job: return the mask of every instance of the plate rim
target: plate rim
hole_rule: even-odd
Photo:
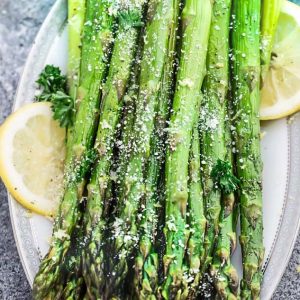
[[[289,142],[289,155],[290,159],[289,161],[287,189],[286,192],[284,205],[279,228],[270,254],[269,259],[266,263],[266,268],[264,274],[261,295],[262,299],[271,299],[279,284],[286,270],[294,249],[295,243],[299,235],[300,229],[300,176],[292,173],[299,171],[300,159],[300,112],[287,118],[290,144]],[[288,234],[290,228],[293,228],[293,234]],[[295,168],[296,162],[298,163],[298,168]],[[273,276],[275,271],[278,276]]]

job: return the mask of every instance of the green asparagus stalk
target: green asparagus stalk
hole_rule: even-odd
[[[143,26],[139,35],[137,43],[137,48],[135,62],[131,73],[131,77],[129,85],[128,90],[124,98],[123,113],[121,124],[119,131],[119,139],[117,142],[117,150],[116,159],[114,163],[113,170],[115,177],[115,190],[117,193],[116,197],[116,201],[122,201],[124,193],[125,185],[124,183],[125,181],[124,175],[126,171],[133,147],[134,138],[133,129],[135,117],[138,93],[139,91],[139,80],[141,68],[141,59],[143,48],[143,43],[145,26]]]
[[[68,3],[68,71],[67,82],[68,94],[73,99],[72,103],[73,115],[76,115],[76,103],[77,91],[79,83],[79,79],[81,55],[81,43],[84,19],[85,17],[85,8],[86,0],[69,0]],[[68,269],[68,273],[66,276],[67,285],[64,289],[62,297],[65,299],[71,298],[76,299],[76,295],[82,287],[83,283],[82,277],[78,275],[78,270],[80,263],[80,257],[79,255],[72,265],[72,270]],[[68,126],[67,131],[67,155],[71,156],[72,146],[71,138],[72,136],[72,126]],[[78,246],[76,245],[71,245],[71,249]]]
[[[68,0],[68,60],[67,83],[69,95],[73,99],[73,103],[75,114],[78,107],[76,103],[77,99],[77,92],[79,84],[80,74],[81,51],[82,45],[82,37],[85,17],[86,9],[86,0]],[[71,157],[72,147],[72,143],[71,139],[72,135],[72,127],[70,126],[67,130],[67,157]]]
[[[231,263],[230,257],[236,248],[236,231],[238,216],[238,204],[236,203],[235,194],[238,189],[239,180],[234,176],[233,159],[233,139],[230,128],[232,124],[231,119],[233,112],[231,101],[227,101],[227,112],[225,122],[225,141],[227,149],[225,161],[218,161],[217,165],[220,167],[213,169],[213,175],[215,175],[215,183],[222,193],[221,197],[222,202],[221,205],[222,207],[219,222],[219,236],[215,246],[212,264],[210,267],[210,274],[213,280],[219,298],[224,299],[230,299],[234,300],[239,298],[239,280],[236,269],[234,267]]]
[[[86,285],[83,278],[82,269],[81,259],[83,251],[84,245],[84,229],[83,227],[84,205],[80,205],[83,206],[79,208],[78,218],[76,227],[71,238],[71,244],[68,251],[65,264],[66,281],[61,299],[76,299],[80,300],[86,291]]]
[[[238,180],[233,175],[232,165],[228,162],[232,160],[228,154],[228,161],[218,161],[218,171],[220,176],[217,185],[220,186],[220,181],[226,182],[229,178],[233,185],[229,190],[222,188],[222,207],[219,222],[219,235],[214,252],[213,261],[210,270],[218,295],[222,299],[231,299],[233,300],[238,298],[239,282],[237,272],[233,265],[231,264],[230,257],[236,247],[236,230],[235,211],[237,208],[235,204],[235,197],[234,192],[237,188]]]
[[[269,70],[271,58],[271,54],[273,46],[275,34],[283,0],[263,0],[262,3],[261,29],[261,77],[263,82]]]
[[[243,266],[243,279],[241,285],[241,298],[254,300],[259,298],[262,275],[261,269],[264,255],[263,238],[262,205],[262,166],[260,148],[260,125],[259,118],[260,96],[259,87],[260,89],[260,25],[261,1],[257,0],[250,1],[234,1],[233,12],[235,19],[232,36],[233,54],[233,81],[234,89],[233,93],[235,114],[236,140],[236,162],[237,174],[240,181],[240,195],[241,233],[240,240],[242,248]]]
[[[123,198],[117,204],[116,217],[112,224],[112,254],[109,258],[109,265],[108,284],[106,288],[106,297],[110,298],[113,293],[116,297],[122,289],[122,284],[128,272],[128,260],[131,260],[132,252],[137,245],[138,241],[138,234],[136,222],[137,212],[140,200],[144,192],[145,185],[144,178],[144,169],[149,160],[151,143],[151,137],[154,129],[155,113],[159,99],[159,92],[164,73],[164,69],[170,58],[169,48],[169,36],[174,24],[176,15],[174,11],[177,0],[169,0],[165,1],[157,0],[150,0],[148,6],[148,14],[144,40],[144,47],[141,64],[141,69],[139,87],[140,87],[136,107],[136,115],[133,128],[134,142],[131,156],[129,160],[126,172],[123,176],[125,185]]]
[[[83,32],[82,53],[82,59],[80,75],[80,82],[78,90],[78,95],[81,101],[74,126],[71,139],[72,145],[72,150],[66,162],[66,184],[65,193],[60,205],[58,215],[55,221],[52,240],[49,252],[43,260],[34,282],[33,293],[35,299],[52,299],[51,295],[59,296],[63,289],[61,268],[63,268],[65,257],[70,245],[70,238],[77,223],[79,202],[81,201],[86,174],[89,170],[94,156],[92,150],[96,126],[97,112],[99,105],[99,94],[101,83],[104,77],[112,38],[113,18],[109,13],[109,9],[111,5],[110,1],[89,0],[87,4],[86,19]]]
[[[185,285],[188,289],[183,294],[188,295],[188,299],[193,299],[198,296],[197,290],[202,276],[201,267],[201,263],[203,263],[205,251],[204,244],[204,240],[207,223],[204,212],[204,203],[202,185],[200,171],[200,140],[198,128],[198,118],[193,131],[192,143],[190,151],[189,172],[189,192],[187,216],[187,228],[189,232],[189,236],[187,246],[187,270],[184,276]]]
[[[147,299],[154,298],[158,290],[158,267],[159,261],[157,248],[158,226],[159,216],[163,208],[161,201],[163,196],[162,187],[162,172],[164,164],[166,143],[166,133],[165,129],[167,125],[171,103],[174,73],[176,35],[178,23],[179,3],[174,1],[174,21],[170,27],[170,35],[168,49],[169,56],[165,63],[160,89],[158,96],[158,107],[155,122],[155,129],[151,138],[151,153],[147,167],[145,183],[145,193],[142,205],[142,216],[139,225],[139,231],[140,237],[137,255],[135,259],[135,276],[134,281],[136,289],[136,294],[138,299]]]
[[[138,85],[134,84],[130,86],[130,89],[124,99],[125,103],[124,116],[121,127],[121,136],[118,148],[118,155],[116,172],[117,176],[117,187],[116,189],[118,193],[118,201],[122,198],[123,192],[122,188],[124,188],[124,179],[122,175],[126,172],[127,167],[129,159],[131,155],[131,152],[133,140],[133,128],[135,116],[136,106],[138,91]]]
[[[103,89],[102,104],[101,106],[99,126],[95,144],[95,148],[99,154],[99,159],[95,168],[92,173],[91,179],[88,188],[88,195],[85,222],[86,235],[89,239],[85,248],[83,256],[83,270],[89,296],[93,299],[101,298],[105,281],[104,270],[104,258],[103,239],[106,220],[103,215],[105,204],[105,199],[107,188],[110,184],[110,172],[112,165],[114,143],[114,139],[118,122],[119,124],[123,104],[123,100],[130,77],[131,69],[133,64],[136,51],[136,44],[140,26],[141,26],[144,0],[138,1],[133,0],[126,3],[123,7],[119,7],[118,18],[119,27],[116,36],[108,77]]]
[[[74,100],[77,96],[77,89],[79,84],[80,72],[81,49],[82,35],[84,21],[85,17],[86,7],[86,0],[69,0],[68,3],[68,84],[69,94]]]
[[[83,30],[86,10],[86,0],[68,0],[68,64],[67,79],[68,93],[73,100],[73,104],[74,116],[78,108],[76,104],[77,94],[77,90],[79,85],[80,73],[81,51]],[[75,252],[76,258],[73,259],[75,261],[69,269],[66,278],[67,283],[64,289],[63,296],[64,299],[80,299],[80,291],[83,285],[83,279],[80,273],[80,254]],[[72,126],[67,127],[67,156],[71,158],[72,148]],[[78,245],[71,242],[70,248],[78,248]],[[82,214],[81,209],[78,212],[78,219],[80,219]],[[76,239],[80,239],[79,235]],[[76,237],[77,233],[75,233]]]
[[[176,297],[180,297],[183,272],[182,266],[185,249],[186,237],[186,210],[188,198],[188,171],[190,146],[195,117],[199,112],[199,100],[201,86],[205,75],[205,65],[209,33],[211,18],[211,1],[186,0],[182,15],[182,37],[183,35],[180,63],[177,78],[177,83],[170,123],[169,132],[169,142],[166,161],[166,207],[165,211],[166,219],[166,224],[164,230],[166,241],[166,252],[164,258],[164,270],[166,278],[162,288],[162,295],[164,299],[172,299]]]
[[[201,164],[203,171],[202,175],[205,204],[205,211],[208,224],[205,245],[205,262],[202,266],[202,272],[206,269],[211,261],[213,248],[218,235],[218,231],[219,217],[221,209],[221,191],[215,187],[213,178],[211,176],[211,172],[216,165],[218,160],[225,160],[226,152],[226,146],[224,137],[225,133],[225,118],[226,114],[229,73],[228,61],[229,59],[229,29],[231,2],[230,0],[220,0],[214,1],[209,43],[208,47],[207,64],[208,71],[204,82],[203,91],[204,97],[201,109]]]
[[[114,163],[113,174],[115,174],[115,189],[117,193],[116,198],[117,202],[121,201],[125,192],[125,179],[123,175],[125,174],[128,164],[128,162],[131,156],[133,140],[133,128],[135,116],[136,106],[138,91],[138,86],[135,80],[133,80],[129,87],[129,89],[124,99],[124,115],[121,124],[121,131],[120,138],[118,142],[118,150],[116,162]]]
[[[68,82],[67,80],[68,85],[69,95],[74,99],[75,113],[78,108],[76,104],[77,96],[77,92],[79,84],[82,41],[83,30],[86,10],[86,0],[68,0],[68,73]],[[75,253],[76,257],[73,269],[69,271],[70,274],[68,275],[67,284],[64,290],[63,298],[68,299],[79,299],[78,295],[83,285],[83,279],[80,274],[80,261],[79,246],[77,242],[74,246],[72,242],[71,248],[76,247]],[[68,156],[71,157],[72,145],[71,139],[72,135],[72,127],[69,127],[67,132],[68,136],[67,141]],[[78,240],[81,236],[78,230],[79,237],[76,232],[75,234]],[[82,217],[82,213],[80,210],[78,218]]]
[[[236,230],[238,218],[238,206],[235,195],[238,188],[239,180],[234,176],[233,159],[233,139],[230,128],[232,124],[231,120],[233,113],[232,102],[228,100],[227,107],[227,113],[225,123],[225,138],[227,150],[225,161],[219,161],[219,168],[214,170],[215,172],[220,173],[215,177],[218,177],[215,183],[220,189],[222,193],[222,207],[219,222],[219,235],[214,252],[213,260],[210,271],[218,296],[222,299],[239,299],[239,280],[236,269],[234,267],[231,263],[230,256],[235,251],[236,245]],[[227,183],[225,186],[222,182]]]

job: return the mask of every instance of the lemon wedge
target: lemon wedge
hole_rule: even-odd
[[[54,216],[63,192],[63,171],[65,155],[65,130],[61,128],[57,122],[53,120],[50,104],[45,102],[41,103],[33,103],[26,105],[10,116],[0,128],[0,175],[8,190],[15,199],[25,207],[34,212],[47,216]]]
[[[285,117],[300,110],[300,8],[299,6],[288,1],[285,1],[280,15],[272,53],[271,66],[261,91],[261,101],[260,116],[262,120],[271,120]]]

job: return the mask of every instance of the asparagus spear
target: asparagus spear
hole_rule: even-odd
[[[71,244],[68,251],[65,261],[66,282],[64,288],[63,293],[61,297],[63,299],[76,299],[80,300],[86,292],[86,285],[83,278],[82,269],[81,259],[84,245],[83,241],[84,237],[83,219],[84,213],[84,204],[83,202],[79,210],[77,224],[75,229],[71,238]]]
[[[69,95],[74,99],[76,99],[77,93],[77,89],[79,84],[80,72],[81,48],[81,43],[83,26],[85,17],[86,7],[86,0],[69,0],[68,3],[68,57],[68,81]]]
[[[139,87],[138,83],[139,83],[141,67],[141,59],[143,48],[143,41],[145,32],[145,26],[143,26],[139,35],[137,43],[137,51],[134,65],[132,70],[131,77],[129,85],[128,90],[124,98],[123,114],[119,131],[119,140],[116,142],[117,146],[117,152],[116,156],[117,158],[114,164],[113,171],[116,176],[115,181],[115,188],[117,201],[122,201],[124,193],[125,186],[124,182],[125,182],[124,174],[126,173],[127,166],[131,155],[132,145],[134,141],[133,126],[136,112],[137,96],[138,98]],[[142,23],[145,25],[145,22]]]
[[[125,181],[124,175],[126,171],[129,159],[130,159],[133,140],[133,127],[135,115],[137,98],[138,92],[138,85],[136,84],[136,80],[131,80],[130,86],[128,91],[124,98],[124,109],[123,116],[120,129],[120,137],[118,141],[117,152],[117,158],[114,164],[113,169],[113,173],[116,177],[115,180],[116,202],[120,202],[123,197],[125,189],[126,188],[124,183]]]
[[[205,65],[207,48],[211,16],[211,1],[186,0],[182,15],[182,37],[183,35],[180,63],[177,78],[177,83],[173,106],[169,131],[169,143],[166,161],[166,207],[165,211],[166,219],[166,224],[164,229],[166,241],[166,252],[164,258],[164,268],[166,278],[163,285],[162,292],[163,299],[171,299],[180,295],[180,288],[183,274],[182,265],[185,250],[186,228],[186,209],[188,197],[188,165],[192,131],[196,114],[198,116],[199,108],[198,106],[201,86],[205,73]]]
[[[232,101],[227,101],[227,112],[225,122],[225,139],[227,150],[225,161],[218,161],[219,168],[215,168],[213,173],[216,186],[222,191],[222,207],[219,222],[219,235],[214,252],[213,261],[210,269],[210,273],[214,282],[218,295],[222,299],[239,299],[239,281],[236,269],[234,267],[231,263],[230,258],[231,254],[235,251],[236,245],[236,230],[239,210],[238,207],[238,203],[236,203],[235,194],[238,189],[239,180],[234,175],[234,169],[232,165],[233,161],[233,139],[230,128],[232,124],[231,119],[233,115]]]
[[[192,144],[190,150],[189,173],[189,197],[188,199],[187,228],[189,232],[189,237],[187,245],[187,271],[184,275],[185,285],[188,289],[183,293],[187,295],[189,299],[194,299],[197,295],[197,290],[202,276],[201,265],[204,259],[205,250],[204,247],[204,240],[207,223],[204,212],[204,202],[200,171],[200,141],[198,127],[198,119],[193,130]]]
[[[89,170],[92,162],[92,149],[96,124],[98,105],[99,107],[99,89],[105,73],[112,36],[113,18],[108,11],[111,5],[111,1],[88,0],[87,4],[86,19],[83,33],[81,75],[78,94],[81,101],[74,126],[71,140],[72,144],[72,150],[66,162],[66,187],[64,196],[60,204],[58,215],[55,221],[51,246],[48,253],[41,263],[39,271],[34,281],[33,292],[35,299],[44,299],[53,295],[59,296],[62,291],[63,286],[61,277],[66,253],[67,253],[70,243],[70,238],[76,225],[78,210],[78,204],[81,199],[84,185],[84,179],[86,174]]]
[[[144,187],[143,173],[150,156],[150,141],[154,126],[155,112],[158,101],[159,91],[164,72],[164,68],[170,57],[170,53],[168,52],[169,38],[170,33],[174,25],[176,15],[174,11],[177,0],[149,0],[148,9],[147,25],[145,30],[144,47],[141,65],[140,82],[139,84],[140,88],[137,100],[136,113],[133,130],[135,139],[131,155],[125,175],[125,186],[123,198],[117,204],[117,208],[116,217],[112,225],[112,254],[109,260],[109,267],[110,267],[108,283],[106,290],[106,297],[111,297],[111,294],[117,295],[122,289],[122,284],[129,268],[127,260],[131,258],[133,249],[137,245],[138,239],[136,220],[136,215],[141,197],[143,195]]]
[[[236,160],[237,174],[240,181],[240,196],[241,230],[240,242],[242,247],[243,265],[243,279],[241,285],[241,297],[244,299],[259,299],[262,276],[261,268],[264,256],[263,237],[262,206],[262,166],[260,150],[260,126],[259,117],[260,95],[259,91],[260,79],[260,19],[261,1],[257,0],[249,1],[234,1],[233,10],[235,21],[232,35],[233,55],[233,68],[234,100],[236,136]]]
[[[80,76],[80,70],[82,38],[85,17],[86,9],[86,0],[68,0],[68,73],[67,79],[68,93],[73,100],[75,115],[78,108],[76,104],[77,92]],[[79,299],[80,291],[83,285],[83,279],[80,273],[80,255],[78,242],[74,245],[71,241],[71,249],[75,247],[76,248],[75,253],[76,257],[71,269],[67,277],[67,283],[62,296],[65,299]],[[72,126],[67,127],[67,156],[70,157],[72,152]],[[82,218],[82,213],[79,209],[78,214],[78,219]],[[81,235],[77,236],[76,232],[77,239],[81,239]]]
[[[157,293],[158,285],[158,253],[157,249],[158,227],[159,216],[162,212],[163,206],[161,202],[163,196],[162,187],[162,173],[165,156],[165,148],[166,134],[165,130],[167,123],[171,102],[173,84],[174,72],[176,37],[178,23],[179,3],[175,1],[173,6],[175,16],[170,28],[170,35],[168,47],[168,52],[169,56],[165,63],[160,89],[158,96],[158,107],[155,122],[155,129],[151,138],[151,152],[149,160],[146,167],[145,190],[145,194],[143,198],[142,209],[142,216],[139,225],[139,230],[140,238],[137,255],[135,259],[135,276],[134,280],[136,289],[136,294],[139,299],[145,299],[154,298]]]
[[[80,74],[81,51],[82,43],[82,36],[86,10],[86,0],[68,0],[68,70],[67,83],[69,95],[73,100],[73,109],[75,112],[78,107],[76,104],[77,96],[77,92],[79,84]],[[72,146],[71,138],[72,136],[72,126],[69,126],[67,130],[67,156],[71,158]]]
[[[84,276],[87,286],[87,292],[92,299],[101,298],[105,281],[103,262],[103,237],[106,221],[103,216],[105,197],[110,181],[110,169],[112,165],[114,139],[118,122],[119,122],[123,104],[123,99],[125,94],[131,71],[131,67],[134,62],[137,38],[141,24],[142,11],[144,0],[138,1],[133,0],[125,3],[119,8],[118,17],[119,28],[118,29],[111,60],[108,78],[103,89],[103,93],[100,120],[95,146],[99,154],[99,159],[95,168],[92,173],[91,179],[88,188],[88,195],[85,222],[85,235],[89,238],[83,256],[83,266]]]
[[[270,66],[272,47],[273,49],[274,38],[283,0],[263,0],[262,3],[261,29],[261,77],[263,82],[268,72]]]
[[[225,121],[229,75],[228,61],[229,59],[229,29],[231,2],[230,0],[220,0],[214,1],[209,43],[208,47],[207,64],[208,71],[204,82],[203,91],[204,97],[201,109],[201,163],[203,171],[203,184],[205,204],[205,211],[208,224],[207,233],[205,243],[205,262],[202,266],[202,271],[205,270],[211,261],[214,244],[218,235],[218,229],[219,217],[221,209],[221,191],[215,187],[213,179],[211,176],[212,169],[216,166],[218,160],[225,160],[226,152],[226,146],[224,137],[225,131]]]
[[[218,294],[221,299],[238,299],[239,282],[237,272],[233,265],[231,264],[230,257],[236,246],[236,223],[235,219],[236,209],[234,192],[237,188],[238,180],[233,175],[232,165],[228,162],[231,161],[229,152],[227,156],[228,161],[218,161],[216,169],[213,170],[214,175],[218,178],[216,184],[222,192],[222,206],[219,223],[219,235],[214,252],[213,261],[210,270]],[[227,183],[224,186],[223,183]]]

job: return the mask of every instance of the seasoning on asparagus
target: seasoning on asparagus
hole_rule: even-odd
[[[48,253],[41,263],[39,271],[35,279],[33,289],[33,294],[35,299],[41,299],[58,297],[63,288],[62,271],[66,254],[70,245],[70,238],[77,223],[78,209],[78,205],[81,200],[86,175],[89,171],[95,157],[94,151],[92,151],[96,127],[97,114],[99,106],[99,93],[102,81],[105,74],[112,39],[113,17],[109,12],[111,5],[111,1],[88,0],[83,35],[81,65],[80,78],[80,82],[78,90],[78,96],[81,101],[76,117],[71,139],[72,145],[72,150],[67,158],[66,165],[66,184],[65,193],[60,205],[58,215],[55,221],[51,245]]]
[[[188,174],[189,156],[192,134],[195,118],[199,112],[199,100],[201,86],[205,75],[205,65],[209,33],[211,18],[211,1],[186,0],[182,15],[182,44],[181,55],[177,77],[177,83],[170,123],[168,130],[169,135],[168,140],[168,149],[166,159],[166,207],[165,212],[166,218],[166,222],[164,230],[166,241],[166,252],[164,258],[164,265],[165,279],[162,289],[162,295],[164,299],[171,299],[176,297],[180,297],[183,272],[182,266],[185,249],[186,237],[187,233],[186,226],[186,210],[188,198]]]
[[[141,64],[141,69],[135,117],[133,129],[134,141],[132,144],[131,154],[125,174],[117,174],[125,178],[124,183],[125,185],[123,198],[119,199],[117,205],[115,219],[112,225],[112,240],[111,244],[112,248],[109,263],[108,284],[106,288],[106,297],[117,296],[122,290],[123,283],[128,271],[128,263],[132,258],[132,252],[137,245],[138,241],[137,220],[137,213],[139,206],[140,199],[144,193],[144,169],[149,160],[151,143],[151,137],[154,129],[155,113],[158,104],[161,81],[163,77],[165,64],[170,60],[169,45],[169,36],[176,20],[176,15],[174,12],[176,0],[169,0],[165,1],[157,0],[149,0],[144,41],[144,47]]]
[[[260,123],[259,118],[260,96],[260,31],[261,9],[261,1],[257,0],[249,1],[234,1],[233,7],[234,25],[232,35],[233,57],[233,103],[235,111],[235,124],[234,122],[236,141],[236,161],[237,175],[240,182],[240,209],[241,231],[240,241],[242,248],[243,270],[243,279],[241,283],[241,298],[254,300],[259,298],[262,277],[262,273],[261,269],[264,255],[263,238],[262,201],[262,165],[260,149]]]

